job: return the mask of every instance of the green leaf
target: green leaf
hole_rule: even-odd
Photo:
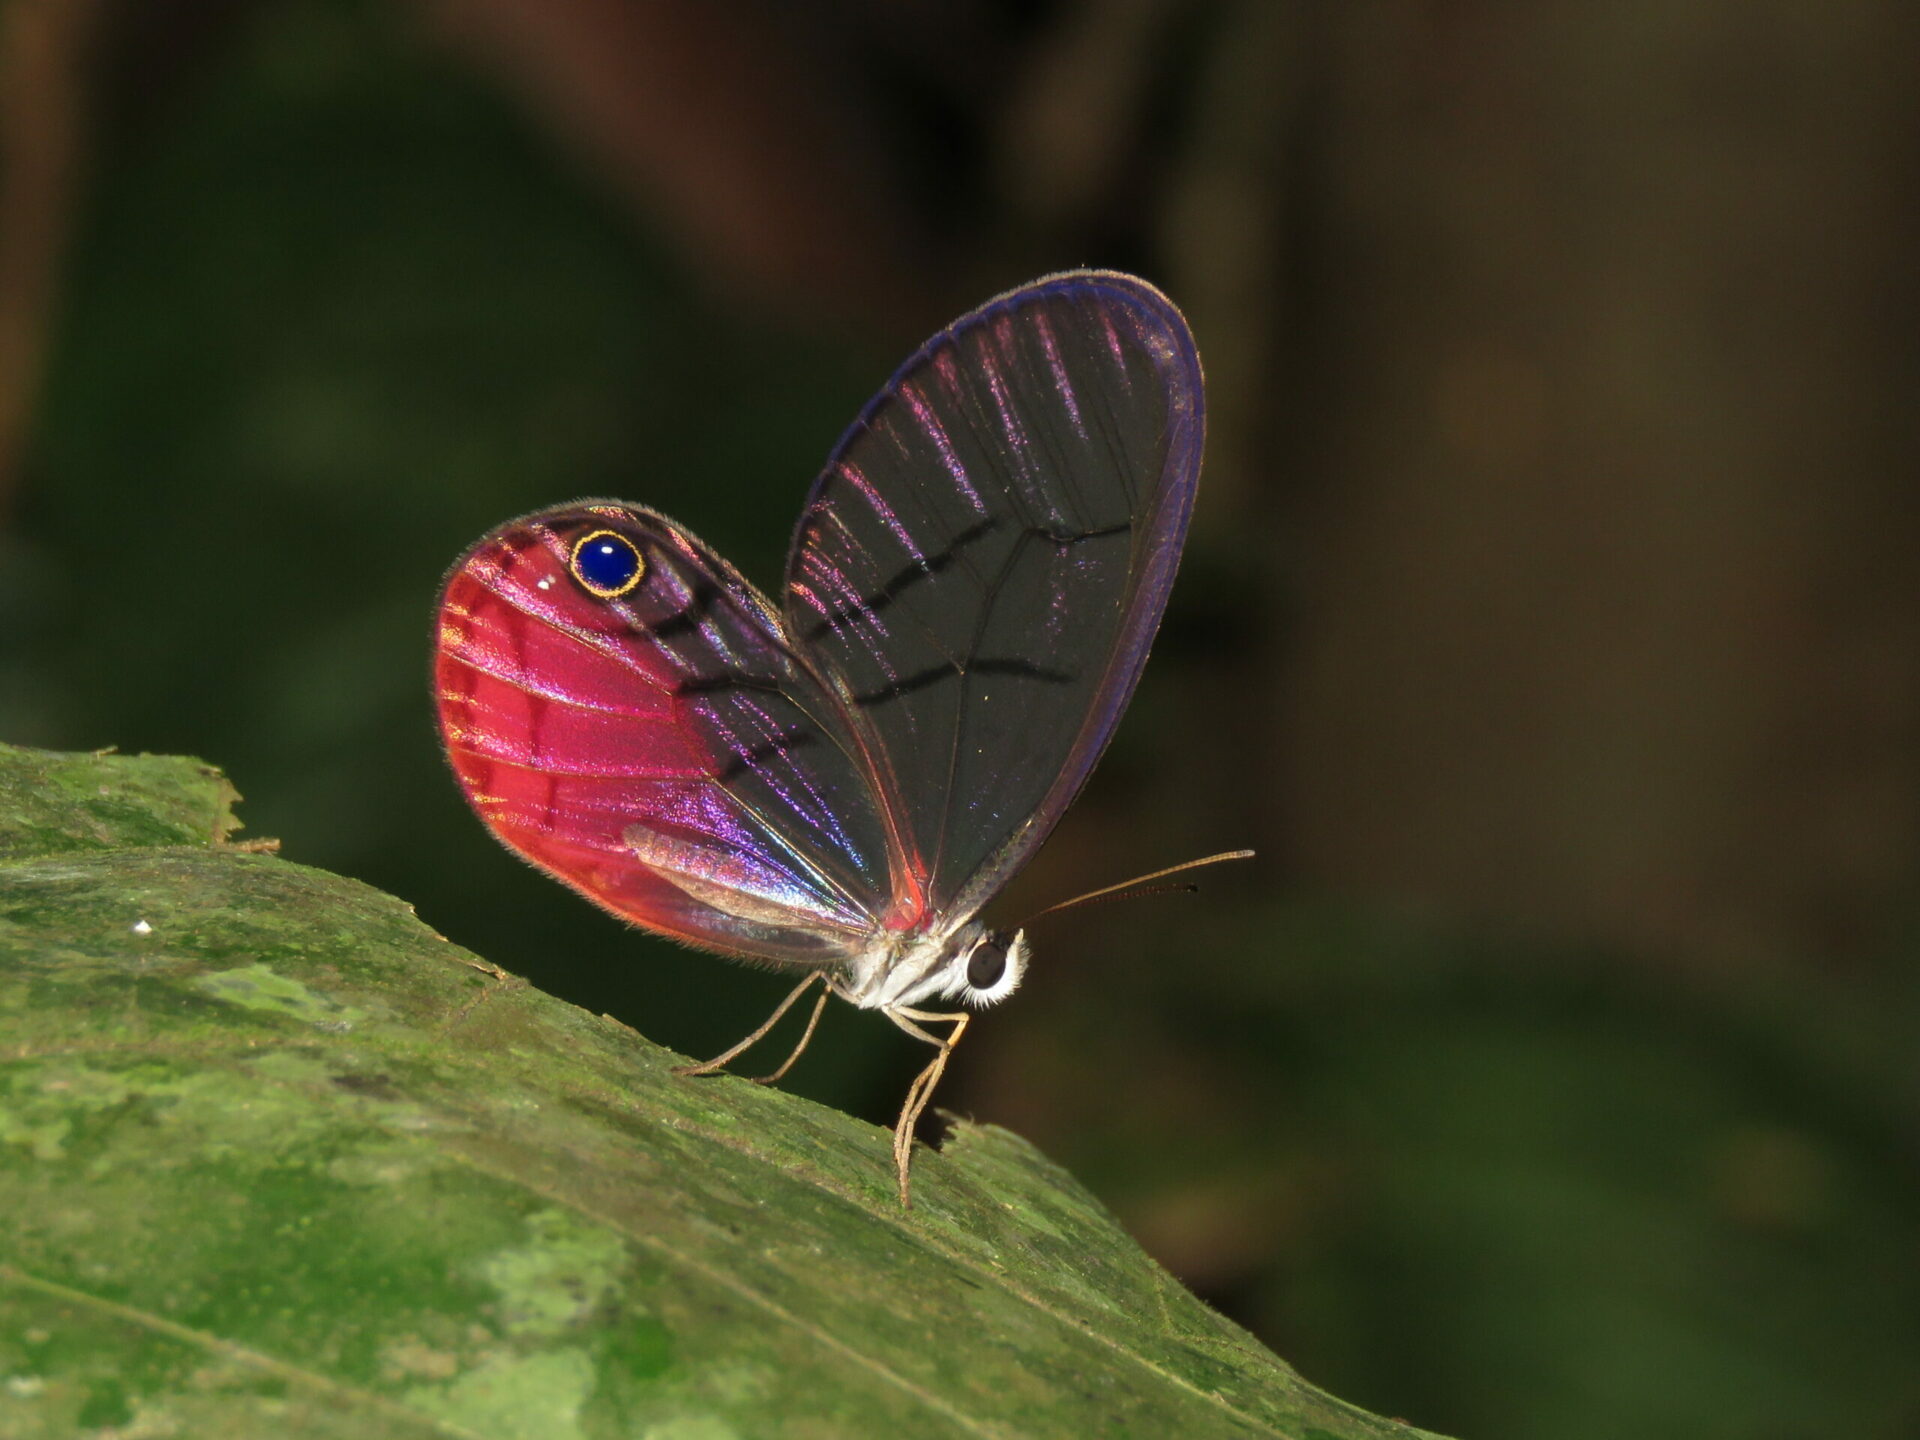
[[[217,770],[189,758],[154,756],[126,757],[110,753],[68,754],[0,746],[0,862],[76,852],[96,852],[138,847],[218,844],[238,826],[230,811],[239,796]]]
[[[134,1434],[701,1440],[769,1436],[1284,1436],[1305,1440],[1418,1435],[1328,1398],[1158,1270],[1090,1195],[1011,1133],[967,1124],[916,1163],[916,1209],[897,1206],[884,1132],[803,1100],[739,1081],[674,1078],[675,1057],[621,1025],[546,996],[435,935],[401,902],[349,880],[226,843],[232,788],[197,761],[51,754],[0,747],[0,1435]]]

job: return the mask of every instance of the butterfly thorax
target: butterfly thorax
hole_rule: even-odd
[[[842,997],[860,1008],[888,1010],[914,1007],[935,999],[960,1000],[976,1006],[994,1003],[1013,992],[1024,970],[1027,950],[1024,932],[997,933],[976,919],[944,932],[878,932],[864,947],[849,957],[833,987]]]

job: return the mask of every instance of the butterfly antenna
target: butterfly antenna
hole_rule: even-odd
[[[1184,893],[1197,893],[1200,888],[1196,883],[1183,883],[1154,886],[1136,890],[1127,890],[1120,893],[1104,893],[1093,896],[1086,896],[1051,908],[1055,910],[1086,905],[1094,905],[1163,894]],[[1042,911],[1042,916],[1052,911]]]
[[[1126,891],[1141,895],[1196,890],[1194,885],[1163,886],[1152,890],[1132,892],[1132,887],[1198,868],[1224,862],[1253,858],[1255,852],[1248,848],[1195,859],[1116,883],[1053,905],[1031,915],[1021,922],[1022,926],[1047,915],[1106,899],[1131,898],[1131,894],[1123,898],[1118,892]]]

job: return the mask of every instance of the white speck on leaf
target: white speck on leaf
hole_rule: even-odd
[[[153,931],[153,927],[145,918],[136,921],[130,928],[133,934],[143,936],[150,935]]]

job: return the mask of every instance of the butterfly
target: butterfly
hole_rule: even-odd
[[[910,1089],[893,1136],[899,1199],[908,1205],[912,1134],[971,1013],[1012,993],[1029,963],[1025,930],[990,929],[978,915],[1045,840],[1090,774],[1134,690],[1167,601],[1195,499],[1203,446],[1203,375],[1182,313],[1151,284],[1118,272],[1054,274],[995,298],[934,336],[878,391],[833,451],[800,512],[778,598],[766,597],[684,527],[641,505],[591,499],[523,515],[486,534],[450,571],[438,606],[435,682],[440,730],[458,784],[484,824],[510,849],[616,915],[687,944],[801,974],[766,1026],[692,1074],[717,1071],[762,1037],[814,983],[821,987],[799,1047],[766,1081],[778,1079],[806,1047],[829,994],[883,1015],[937,1052]]]

